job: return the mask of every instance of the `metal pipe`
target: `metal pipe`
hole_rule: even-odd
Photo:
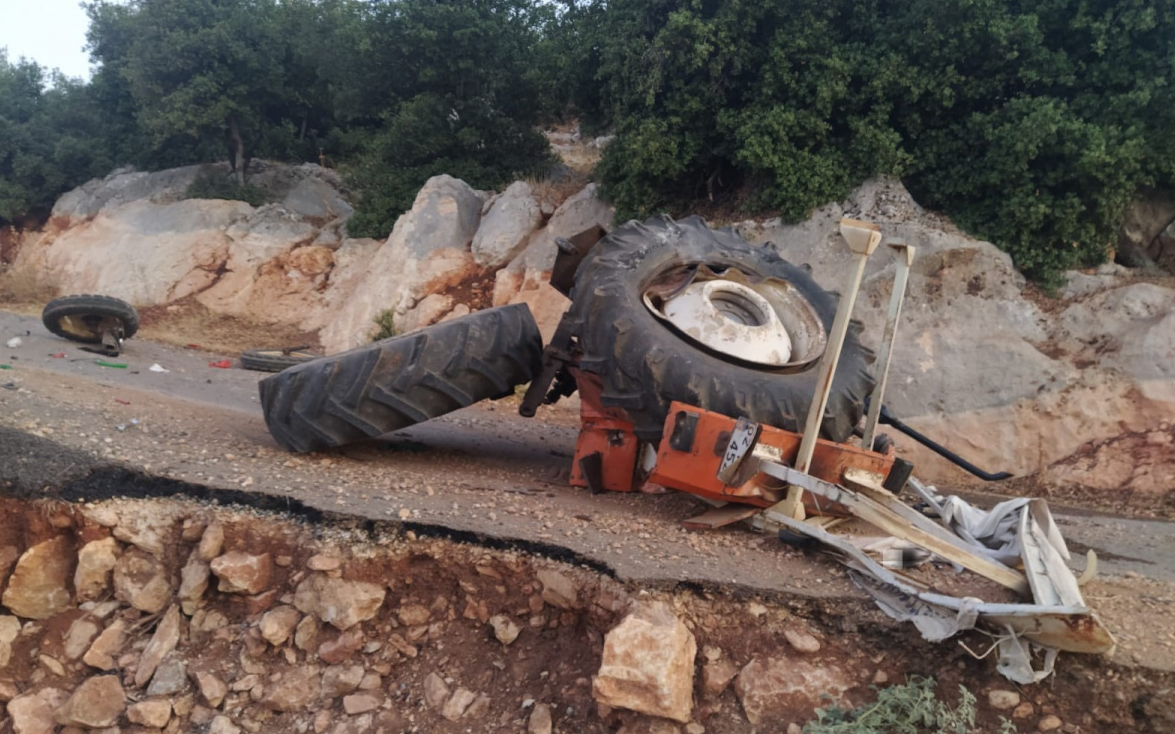
[[[839,306],[831,328],[825,352],[822,358],[813,399],[808,412],[797,455],[795,469],[806,474],[809,470],[832,383],[848,329],[852,312],[868,258],[876,249],[881,239],[880,229],[877,224],[845,218],[840,220],[840,234],[849,246],[852,256]],[[791,484],[786,498],[772,508],[797,519],[803,519],[802,488]]]
[[[921,433],[907,425],[891,414],[886,406],[881,406],[879,411],[880,423],[893,426],[897,430],[913,439],[927,448],[973,475],[985,481],[998,481],[1013,477],[1013,474],[1006,472],[991,473],[983,470]]]
[[[887,243],[895,257],[895,277],[882,341],[879,353],[875,387],[871,396],[869,409],[863,432],[862,447],[868,450],[872,450],[887,380],[889,367],[896,335],[896,331],[907,287],[908,278],[916,248],[899,241]]]

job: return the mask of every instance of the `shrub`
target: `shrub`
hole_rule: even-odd
[[[267,194],[262,188],[248,184],[240,185],[234,177],[213,169],[206,169],[198,174],[189,185],[185,193],[185,199],[214,199],[243,201],[255,207],[265,204],[268,200]]]
[[[969,734],[976,731],[976,698],[965,686],[959,686],[959,701],[955,708],[937,697],[935,679],[913,676],[907,683],[880,689],[875,702],[850,711],[834,707],[816,710],[817,719],[803,727],[804,734]],[[1003,733],[1015,733],[1015,727],[1004,725]]]
[[[1175,0],[1031,0],[1014,4],[989,0],[900,0],[884,3],[847,0],[766,0],[757,3],[612,0],[598,21],[603,27],[596,80],[619,137],[606,151],[598,173],[623,216],[686,208],[701,197],[780,212],[788,220],[800,219],[876,173],[899,175],[923,204],[944,210],[970,231],[1006,248],[1027,275],[1047,282],[1063,269],[1104,260],[1130,199],[1141,186],[1175,187],[1175,33]]]

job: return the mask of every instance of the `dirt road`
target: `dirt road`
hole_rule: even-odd
[[[518,417],[516,400],[485,404],[392,435],[381,443],[296,457],[279,450],[267,433],[256,396],[256,384],[264,374],[208,366],[223,356],[131,339],[119,362],[124,369],[97,366],[92,355],[48,334],[36,318],[0,312],[0,363],[13,368],[0,373],[0,486],[73,488],[80,492],[119,492],[118,488],[75,480],[112,464],[219,492],[234,490],[265,498],[271,508],[283,502],[325,512],[403,522],[420,533],[453,533],[488,543],[514,545],[578,561],[649,586],[719,587],[740,594],[862,598],[833,561],[804,553],[737,528],[708,533],[686,532],[679,521],[702,511],[702,504],[682,494],[594,496],[566,485],[566,472],[574,447],[578,417],[567,407],[545,410],[540,421]],[[1175,527],[1173,523],[1104,515],[1075,508],[1053,507],[1064,532],[1076,549],[1092,548],[1099,554],[1101,577],[1086,589],[1088,597],[1120,639],[1117,660],[1175,670],[1175,637],[1166,621],[1175,603]],[[13,336],[24,342],[14,350],[2,346]],[[150,371],[156,363],[167,372]]]

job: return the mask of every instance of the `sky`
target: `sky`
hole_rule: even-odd
[[[89,79],[89,58],[84,49],[88,19],[78,0],[0,0],[0,47],[7,47],[9,60],[14,61],[23,55],[46,67],[59,69],[68,76]]]

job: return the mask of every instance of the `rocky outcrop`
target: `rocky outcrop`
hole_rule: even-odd
[[[811,264],[814,277],[825,287],[840,291],[848,253],[836,230],[844,215],[878,222],[884,234],[917,247],[884,401],[894,414],[985,468],[1023,474],[1043,472],[1045,478],[1129,491],[1169,491],[1175,481],[1175,454],[1164,450],[1175,435],[1175,289],[1133,280],[1128,270],[1109,264],[1092,273],[1069,273],[1070,284],[1057,299],[1034,297],[1007,255],[990,244],[966,236],[941,217],[920,208],[898,182],[877,179],[862,186],[845,201],[823,207],[804,223],[793,225],[743,223],[744,233],[754,241],[774,243],[785,260]],[[863,343],[876,348],[882,332],[893,275],[892,260],[882,248],[870,258],[854,315],[864,323]],[[899,446],[915,463],[918,477],[953,484],[967,476],[934,454],[896,435]],[[1099,448],[1125,434],[1135,437],[1099,458]]]

